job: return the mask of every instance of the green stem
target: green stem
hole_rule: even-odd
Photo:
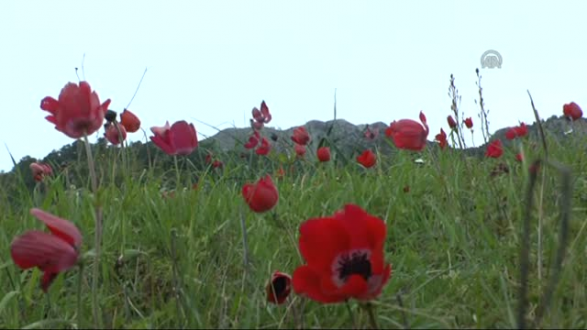
[[[79,268],[78,278],[77,297],[77,328],[79,329],[83,328],[83,323],[82,302],[82,291],[83,275],[84,267],[83,263],[80,263]]]
[[[174,160],[176,172],[176,193],[179,193],[180,185],[180,172],[179,168],[177,155],[174,155]]]
[[[98,181],[93,157],[91,148],[87,134],[84,134],[84,140],[86,147],[86,151],[91,181],[92,189],[94,196],[95,222],[95,240],[94,245],[95,253],[93,269],[92,291],[92,306],[94,321],[94,328],[101,328],[101,322],[98,298],[98,284],[100,264],[102,229],[102,210],[98,200]]]
[[[352,310],[348,298],[345,302],[346,307],[350,317],[353,324],[353,328],[355,329],[359,329],[358,328],[356,320],[355,315]]]
[[[378,329],[378,326],[374,311],[374,309],[372,303],[371,304],[370,302],[365,305],[365,309],[367,310],[369,318],[369,320],[371,328],[375,330]]]

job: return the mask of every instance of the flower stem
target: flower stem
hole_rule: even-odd
[[[94,321],[94,327],[99,329],[101,324],[98,297],[98,283],[100,264],[102,229],[102,210],[98,200],[98,181],[93,157],[91,148],[87,134],[84,134],[84,140],[86,147],[86,151],[91,181],[92,189],[94,196],[95,222],[95,243],[94,241],[95,256],[93,268],[92,293],[92,306]]]
[[[365,304],[365,309],[367,310],[369,318],[371,329],[375,329],[374,330],[378,329],[378,326],[377,321],[375,315],[374,309],[372,303],[368,302],[370,303]]]
[[[179,193],[180,183],[180,172],[179,168],[177,155],[174,155],[174,160],[176,172],[176,192]]]
[[[77,297],[77,328],[79,329],[84,328],[83,323],[82,302],[82,292],[83,274],[84,268],[83,263],[80,263],[79,268],[78,278]]]

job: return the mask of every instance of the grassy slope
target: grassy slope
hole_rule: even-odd
[[[225,169],[202,175],[198,190],[178,191],[174,198],[162,199],[159,188],[162,179],[147,172],[142,175],[128,175],[121,185],[102,181],[100,199],[104,208],[105,227],[99,291],[105,326],[131,328],[207,327],[256,328],[287,328],[299,326],[316,328],[353,327],[353,321],[344,305],[322,305],[309,301],[303,304],[303,319],[301,299],[293,294],[285,306],[276,307],[265,302],[265,285],[274,269],[290,273],[302,262],[295,244],[299,224],[308,218],[332,214],[346,203],[355,203],[385,220],[388,226],[387,260],[393,264],[393,277],[376,303],[379,326],[383,328],[400,328],[406,319],[411,327],[428,328],[453,327],[515,327],[519,282],[519,253],[525,190],[528,174],[514,159],[514,150],[507,150],[502,159],[463,159],[459,153],[449,150],[436,159],[426,150],[422,155],[426,162],[424,166],[414,165],[412,153],[401,152],[368,171],[351,162],[341,169],[329,164],[305,163],[301,170],[276,181],[281,196],[274,213],[259,215],[250,212],[240,194],[242,183],[232,179],[248,170],[236,160],[227,162]],[[0,234],[0,328],[70,326],[79,322],[77,292],[79,269],[74,269],[58,277],[46,299],[39,287],[38,270],[22,272],[10,260],[9,245],[13,238],[27,230],[42,228],[41,223],[28,214],[28,209],[15,209],[5,203],[2,207],[2,230]],[[551,144],[551,157],[573,168],[574,195],[568,251],[560,283],[543,323],[543,327],[587,327],[585,199],[585,155]],[[558,239],[560,186],[557,171],[547,168],[540,176],[532,220],[529,319],[533,314],[546,285]],[[91,197],[86,191],[64,190],[63,178],[58,177],[47,182],[47,190],[39,186],[30,200],[22,199],[28,207],[36,206],[75,222],[84,235],[83,253],[87,264],[82,277],[82,326],[93,325],[90,293],[92,268],[91,258],[94,224]],[[543,218],[543,263],[540,280],[537,273],[537,243],[538,217]],[[241,217],[246,221],[251,263],[247,271],[243,265]],[[491,178],[489,172],[499,161],[509,164],[510,173]],[[367,315],[352,301],[351,308],[360,327],[368,325]],[[276,170],[276,164],[257,175]],[[398,294],[404,306],[398,304]]]

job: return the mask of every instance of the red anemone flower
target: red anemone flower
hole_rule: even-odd
[[[404,119],[392,122],[386,130],[386,135],[390,138],[392,138],[397,148],[415,151],[421,151],[425,147],[429,130],[425,115],[421,111],[419,117],[422,124],[410,119]]]
[[[568,104],[564,104],[563,108],[563,112],[564,116],[574,121],[582,117],[583,113],[580,107],[574,102],[572,102]]]
[[[297,144],[303,145],[306,146],[310,139],[310,137],[305,127],[302,126],[295,129],[294,129],[292,137],[291,135],[291,140]]]
[[[439,134],[437,134],[435,138],[439,143],[440,148],[443,149],[447,146],[448,142],[447,141],[447,136],[441,127],[441,130]]]
[[[376,163],[376,156],[371,150],[367,149],[361,155],[357,156],[357,161],[362,165],[367,168],[369,168],[375,165]]]
[[[252,111],[253,119],[254,117],[255,122],[261,124],[259,128],[262,128],[264,123],[268,123],[271,121],[272,117],[266,104],[264,100],[263,100],[260,107],[260,110],[255,107]]]
[[[503,153],[503,149],[502,145],[501,140],[495,140],[489,144],[486,150],[485,157],[497,158],[501,157]]]
[[[150,137],[151,141],[163,151],[169,155],[190,155],[196,147],[197,149],[198,143],[196,130],[193,124],[188,124],[185,120],[175,122],[171,127],[168,122],[162,127],[151,127],[151,131],[155,135]]]
[[[105,138],[113,145],[117,145],[121,143],[121,139],[123,142],[126,138],[127,134],[126,130],[124,126],[116,122],[113,122],[108,124],[104,134]]]
[[[123,125],[127,132],[132,133],[137,132],[140,128],[141,122],[137,116],[133,113],[127,109],[124,109],[122,113],[120,115],[120,123]]]
[[[317,150],[317,156],[320,162],[327,162],[330,160],[331,156],[330,149],[327,147],[322,147]]]
[[[257,155],[266,155],[269,153],[271,146],[267,138],[263,137],[261,140],[261,144],[255,151]]]
[[[35,230],[29,231],[18,237],[11,243],[11,256],[16,265],[20,268],[24,270],[36,267],[44,272],[41,282],[41,288],[45,293],[57,275],[61,272],[66,271],[76,265],[79,257],[79,248],[82,242],[82,235],[74,224],[66,220],[53,215],[37,208],[32,208],[30,213],[45,224],[52,234]]]
[[[450,115],[447,118],[447,120],[448,124],[451,129],[455,129],[457,126],[457,124],[454,118]]]
[[[472,129],[473,127],[473,122],[471,117],[464,119],[465,126],[469,129]]]
[[[265,212],[271,209],[277,204],[279,197],[278,191],[273,182],[270,175],[266,175],[265,177],[260,179],[257,183],[253,184],[248,183],[243,186],[242,193],[246,203],[247,203],[252,211],[259,213]]]
[[[85,135],[90,135],[96,132],[101,127],[104,120],[105,114],[110,103],[110,98],[101,104],[98,95],[94,90],[93,93],[90,86],[87,82],[83,81],[78,84],[72,83],[67,83],[60,93],[58,100],[48,96],[43,99],[40,106],[42,110],[48,111],[51,114],[45,118],[50,122],[54,124],[56,129],[62,132],[69,137],[76,139]]]
[[[379,295],[391,276],[391,265],[384,262],[384,245],[387,232],[386,224],[380,219],[371,215],[356,205],[348,204],[340,211],[329,217],[308,219],[300,227],[299,250],[305,260],[306,264],[298,267],[293,274],[293,287],[296,293],[322,303],[333,303],[342,302],[351,298],[364,301],[374,299]]]
[[[294,149],[296,153],[299,157],[303,157],[305,155],[306,151],[306,147],[303,145],[296,143],[294,143]]]
[[[47,164],[33,162],[33,163],[30,164],[30,168],[32,172],[33,177],[36,182],[40,182],[41,181],[47,176],[51,175],[52,173],[52,168]]]
[[[270,282],[266,285],[267,301],[278,305],[284,303],[287,298],[290,294],[291,290],[291,283],[292,279],[289,275],[278,271],[275,271],[272,275]]]
[[[254,131],[252,135],[249,138],[248,142],[244,144],[244,147],[247,149],[251,149],[256,147],[261,139],[260,135],[258,131]]]
[[[523,137],[527,135],[528,131],[527,127],[525,123],[521,123],[520,126],[513,127],[509,129],[508,130],[505,135],[507,140],[512,140],[518,137]]]

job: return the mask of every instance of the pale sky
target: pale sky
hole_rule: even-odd
[[[380,121],[387,123],[404,118],[417,119],[420,109],[426,114],[431,130],[430,141],[441,127],[447,128],[446,118],[450,113],[450,99],[447,94],[450,74],[454,74],[462,97],[461,110],[479,126],[475,68],[481,68],[480,57],[486,50],[494,49],[503,56],[502,69],[482,69],[485,103],[490,112],[491,131],[523,121],[534,122],[526,89],[530,91],[543,118],[562,114],[562,104],[574,101],[587,110],[587,1],[342,1],[130,1],[26,1],[0,0],[0,106],[5,119],[0,121],[0,142],[6,144],[18,162],[25,155],[40,158],[72,141],[43,118],[48,114],[38,107],[44,96],[58,97],[61,88],[69,81],[77,82],[74,67],[80,67],[85,53],[85,78],[102,99],[111,98],[111,109],[121,111],[129,102],[144,70],[148,68],[143,84],[129,109],[140,117],[144,129],[183,119],[194,123],[201,139],[216,132],[197,120],[220,128],[247,127],[252,108],[265,100],[273,116],[270,126],[284,128],[302,124],[313,119],[326,121],[333,118],[333,90],[337,89],[338,117],[358,125]],[[9,170],[12,166],[8,151],[0,145],[0,170]],[[141,132],[128,135],[131,141],[143,139]],[[478,145],[482,139],[478,128],[475,139]]]

